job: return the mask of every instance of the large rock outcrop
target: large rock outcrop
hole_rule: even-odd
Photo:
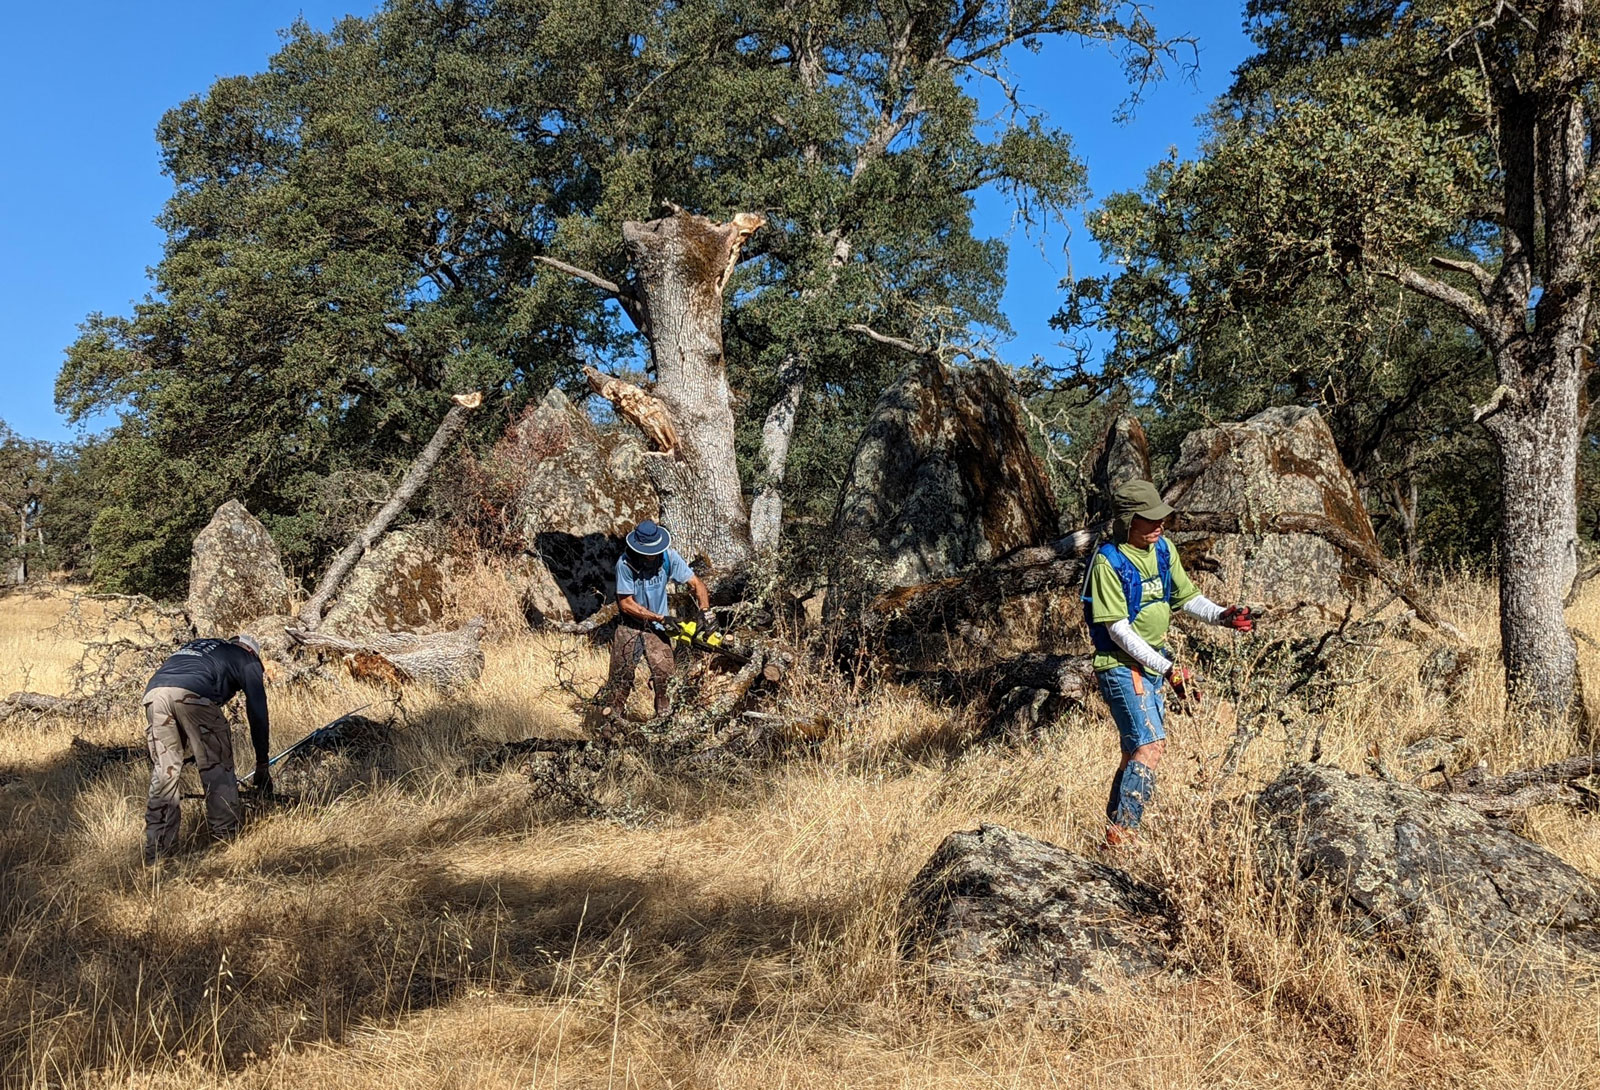
[[[435,527],[424,526],[389,532],[359,560],[345,581],[320,627],[326,631],[347,636],[387,632],[427,632],[443,628],[448,598],[447,582],[451,563]]]
[[[495,456],[517,460],[527,467],[527,475],[516,504],[525,549],[524,594],[531,613],[552,621],[583,619],[600,608],[614,590],[615,568],[625,534],[643,519],[657,516],[659,504],[644,462],[648,454],[636,437],[620,429],[601,430],[558,390],[554,389],[515,426]]]
[[[1164,498],[1184,516],[1174,537],[1187,567],[1214,600],[1269,607],[1282,613],[1301,610],[1336,618],[1361,587],[1366,574],[1355,554],[1382,555],[1354,479],[1343,464],[1326,423],[1314,409],[1290,406],[1268,409],[1244,421],[1198,430],[1185,438]],[[1331,534],[1292,531],[1300,525],[1326,526]],[[1328,536],[1340,537],[1349,547],[1337,547]],[[1193,531],[1182,529],[1195,523],[1206,528]]]
[[[1576,957],[1600,968],[1600,884],[1543,848],[1488,820],[1476,811],[1414,787],[1350,774],[1327,766],[1299,765],[1287,769],[1259,798],[1268,875],[1275,881],[1324,898],[1353,931],[1388,938],[1412,949],[1427,950],[1443,945],[1477,955],[1495,955],[1497,963],[1530,969]]]
[[[290,586],[283,567],[280,551],[263,524],[235,499],[223,503],[193,542],[187,611],[196,630],[202,636],[232,636],[257,617],[290,613]]]
[[[990,363],[963,370],[924,358],[882,396],[856,448],[835,515],[837,549],[827,614],[845,616],[885,589],[940,580],[1019,548],[1051,541],[1058,533],[1058,514],[1046,471],[1030,447],[1016,400],[1003,373]]]
[[[1001,826],[985,824],[975,831],[950,834],[912,882],[905,900],[910,922],[906,935],[907,956],[926,955],[934,983],[976,1014],[1063,997],[1077,989],[1102,990],[1111,980],[1160,970],[1173,940],[1174,920],[1159,892],[1132,879],[1124,872]]]
[[[1088,522],[1092,525],[1114,518],[1113,497],[1118,487],[1131,480],[1153,480],[1148,441],[1142,426],[1137,418],[1130,415],[1121,415],[1112,420],[1101,439],[1091,466],[1092,493],[1088,500]]]

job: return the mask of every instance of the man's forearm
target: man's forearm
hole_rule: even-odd
[[[1219,624],[1225,611],[1223,607],[1211,601],[1203,595],[1197,595],[1182,605],[1183,611],[1195,617],[1206,624],[1213,625]]]
[[[246,714],[249,725],[252,746],[255,752],[257,766],[264,764],[270,759],[270,723],[264,694],[254,696],[247,694],[246,703]]]
[[[1165,677],[1172,668],[1172,662],[1164,657],[1142,638],[1135,633],[1130,623],[1125,618],[1111,623],[1108,627],[1109,634],[1114,643],[1135,660],[1146,673],[1161,677]]]
[[[619,611],[626,616],[646,622],[662,621],[664,617],[645,608],[630,595],[619,598],[618,603]]]

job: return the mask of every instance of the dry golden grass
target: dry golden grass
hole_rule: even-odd
[[[0,1079],[19,1086],[456,1087],[1333,1087],[1586,1087],[1600,1085],[1600,1002],[1593,993],[1510,994],[1458,962],[1398,961],[1262,895],[1236,822],[1212,823],[1208,797],[1246,792],[1281,767],[1297,731],[1266,732],[1247,753],[1241,776],[1219,784],[1215,772],[1233,734],[1226,707],[1175,720],[1159,796],[1130,869],[1169,890],[1181,913],[1179,969],[1060,1009],[972,1022],[941,1003],[897,951],[900,897],[910,877],[947,832],[995,820],[1085,852],[1097,843],[1115,739],[1092,710],[1025,747],[962,746],[960,719],[898,689],[852,697],[820,676],[799,678],[792,701],[827,711],[838,729],[820,751],[734,784],[631,783],[647,814],[639,825],[576,817],[536,795],[520,774],[457,775],[473,745],[577,729],[577,711],[558,685],[557,660],[591,691],[604,665],[598,654],[548,637],[506,637],[492,647],[482,683],[458,698],[406,693],[392,752],[309,785],[301,804],[259,814],[234,844],[205,847],[197,803],[188,803],[185,852],[154,875],[138,865],[145,769],[136,764],[86,776],[67,759],[74,732],[104,744],[140,742],[138,710],[106,722],[0,728]],[[1461,733],[1495,767],[1560,755],[1571,742],[1557,729],[1505,721],[1496,669],[1484,665],[1452,705],[1417,690],[1421,649],[1391,638],[1358,682],[1340,690],[1321,721],[1323,759],[1360,770],[1371,744],[1388,754],[1427,732]],[[0,692],[61,675],[75,650],[43,635],[51,608],[0,600]],[[278,747],[353,706],[388,696],[348,684],[271,694]],[[1600,874],[1600,822],[1562,810],[1534,814],[1531,835],[1591,874]],[[1449,610],[1491,654],[1496,639],[1490,590],[1453,583]],[[1600,592],[1571,611],[1576,627],[1600,636]],[[1584,670],[1600,678],[1600,655],[1584,645]],[[23,677],[24,663],[51,663],[55,673]]]

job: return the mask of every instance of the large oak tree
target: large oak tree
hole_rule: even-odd
[[[689,442],[716,452],[715,468],[685,457],[679,491],[719,497],[687,535],[720,562],[737,562],[753,545],[741,509],[754,491],[756,545],[776,541],[786,467],[807,419],[827,405],[865,411],[895,363],[847,327],[858,322],[901,334],[1000,328],[1005,246],[973,231],[973,194],[998,186],[1030,214],[1054,213],[1083,194],[1083,171],[1064,136],[1020,106],[980,118],[974,82],[1003,76],[1006,49],[1069,34],[1123,47],[1136,80],[1168,56],[1135,5],[1084,0],[862,2],[858,0],[583,4],[565,0],[393,0],[371,19],[346,19],[326,34],[298,25],[262,75],[224,80],[167,115],[158,134],[175,191],[162,221],[168,240],[152,294],[127,317],[92,317],[60,377],[58,399],[75,416],[119,408],[123,479],[96,527],[102,578],[136,557],[168,587],[180,580],[189,535],[217,501],[235,494],[261,513],[301,568],[314,567],[436,424],[441,391],[499,389],[514,404],[593,363],[655,379],[663,402],[673,403],[675,375],[644,307],[651,274],[627,225],[662,224],[671,204],[725,223],[744,212],[766,217],[735,270],[719,269],[713,309],[731,311],[723,359],[710,365],[716,397],[731,407],[685,425],[710,429]]]
[[[1216,117],[1214,139],[1199,162],[1170,166],[1143,199],[1122,198],[1107,205],[1099,228],[1114,246],[1146,251],[1121,277],[1086,286],[1089,302],[1127,316],[1146,343],[1128,357],[1144,362],[1192,360],[1192,344],[1163,341],[1163,329],[1195,334],[1248,327],[1233,364],[1242,379],[1254,374],[1257,345],[1270,357],[1285,343],[1307,346],[1309,370],[1341,356],[1355,367],[1354,381],[1372,386],[1390,355],[1349,340],[1349,332],[1425,333],[1407,372],[1438,391],[1454,377],[1456,394],[1478,385],[1478,357],[1493,373],[1475,410],[1448,422],[1456,431],[1481,421],[1498,455],[1501,519],[1498,542],[1502,645],[1511,697],[1558,713],[1572,705],[1576,651],[1563,619],[1563,601],[1577,574],[1577,479],[1595,241],[1597,20],[1582,0],[1532,0],[1514,5],[1493,0],[1251,0],[1246,13],[1260,53],[1244,65]],[[1205,227],[1190,244],[1164,246],[1166,268],[1149,256],[1186,215]],[[1420,325],[1370,320],[1376,302],[1417,315]],[[1325,345],[1303,336],[1318,326],[1302,303],[1321,292]],[[1334,366],[1320,372],[1331,383],[1348,375]],[[1091,317],[1082,305],[1063,320]]]

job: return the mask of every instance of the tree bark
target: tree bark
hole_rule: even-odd
[[[1523,373],[1545,378],[1521,385],[1534,397],[1534,404],[1506,410],[1492,421],[1501,463],[1502,522],[1499,539],[1500,628],[1509,699],[1516,704],[1565,714],[1573,703],[1577,651],[1564,619],[1564,600],[1577,575],[1577,508],[1575,488],[1578,439],[1577,390],[1581,380],[1574,365],[1562,366],[1561,355],[1576,360],[1576,347],[1545,347],[1545,367],[1533,361]]]
[[[622,229],[636,275],[635,289],[656,373],[655,395],[667,406],[680,442],[677,460],[652,459],[648,467],[661,501],[663,519],[679,541],[679,551],[701,553],[718,572],[733,569],[747,560],[751,552],[750,522],[738,474],[734,435],[734,419],[723,354],[722,321],[723,293],[745,238],[765,222],[758,214],[741,213],[728,223],[716,223],[703,216],[680,213],[649,222],[625,222]]]
[[[1486,299],[1504,337],[1494,346],[1501,407],[1484,420],[1500,451],[1503,517],[1500,538],[1500,593],[1502,649],[1509,700],[1532,709],[1565,714],[1573,708],[1577,650],[1564,622],[1563,601],[1577,574],[1576,468],[1579,437],[1579,396],[1587,373],[1582,348],[1588,318],[1595,215],[1588,202],[1588,131],[1580,74],[1584,11],[1583,0],[1561,0],[1540,15],[1533,49],[1541,79],[1530,92],[1512,85],[1499,88],[1507,245],[1500,273],[1489,286]],[[1530,329],[1528,310],[1536,283],[1540,288]]]
[[[791,357],[780,372],[779,379],[782,388],[778,399],[770,409],[763,423],[761,450],[763,470],[757,481],[751,508],[751,535],[753,547],[759,552],[769,552],[776,548],[781,535],[783,510],[783,483],[797,416],[806,383],[806,371],[799,361]]]
[[[321,623],[325,609],[362,556],[378,541],[421,488],[437,462],[465,426],[467,414],[482,403],[481,392],[454,396],[452,405],[430,441],[412,464],[394,493],[353,540],[335,558],[300,611],[299,620],[306,631],[315,631]]]

